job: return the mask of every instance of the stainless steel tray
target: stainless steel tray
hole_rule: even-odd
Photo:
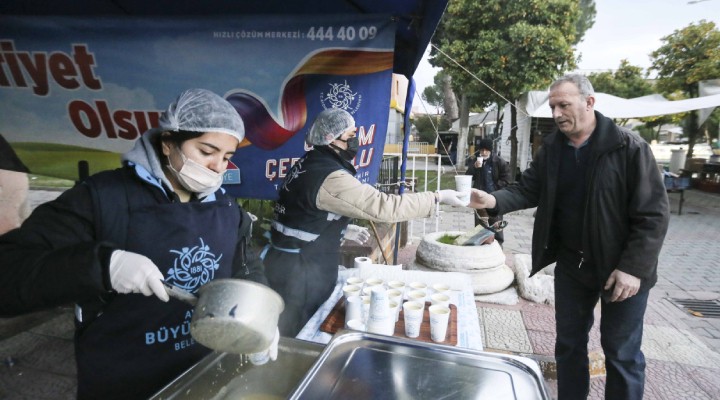
[[[362,332],[340,331],[334,336],[289,398],[296,399],[488,399],[496,400],[515,399],[549,399],[539,367],[534,361],[523,357],[497,354]]]
[[[155,400],[166,399],[210,399],[214,400],[229,399],[285,399],[297,385],[321,352],[323,345],[305,341],[282,337],[279,342],[278,359],[256,367],[237,354],[212,352],[151,398]]]

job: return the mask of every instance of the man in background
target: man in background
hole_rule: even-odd
[[[472,187],[489,193],[504,188],[509,184],[510,176],[510,171],[509,164],[502,158],[498,155],[492,153],[493,147],[493,142],[489,139],[482,139],[479,144],[475,155],[470,161],[466,174],[472,176]],[[503,220],[503,215],[489,216],[484,209],[475,210],[474,217],[476,226],[484,222],[487,227]],[[495,232],[495,239],[502,245],[504,238],[502,231]]]

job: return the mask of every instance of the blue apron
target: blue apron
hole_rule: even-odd
[[[76,355],[78,362],[78,398],[147,398],[206,355],[210,351],[193,340],[190,334],[191,306],[173,299],[166,304],[153,296],[147,297],[141,294],[117,294],[102,310],[102,314],[76,334]],[[194,293],[203,285],[214,279],[230,277],[240,219],[239,207],[227,197],[220,201],[205,202],[129,205],[130,210],[127,229],[127,250],[145,255],[152,260],[170,283]]]

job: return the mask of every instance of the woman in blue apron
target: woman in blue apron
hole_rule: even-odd
[[[189,325],[193,310],[191,306],[167,297],[162,280],[194,293],[213,279],[235,277],[267,283],[259,260],[248,260],[247,244],[250,234],[250,218],[220,186],[229,160],[244,137],[243,122],[233,107],[220,96],[202,89],[193,89],[182,93],[161,116],[158,127],[147,131],[129,152],[123,155],[123,168],[97,174],[64,193],[56,200],[40,206],[21,227],[0,237],[0,316],[15,315],[72,302],[77,303],[75,345],[78,374],[78,398],[129,399],[149,397],[211,351],[191,338]],[[278,350],[274,348],[268,350],[273,360]]]

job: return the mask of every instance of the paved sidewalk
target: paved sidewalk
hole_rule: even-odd
[[[676,303],[675,299],[705,301],[720,312],[720,201],[720,195],[688,189],[685,193],[682,215],[677,215],[679,194],[670,194],[671,216],[669,229],[659,262],[659,281],[651,291],[645,318],[643,349],[647,361],[645,399],[720,399],[720,381],[716,378],[720,373],[720,317],[716,310],[715,318],[696,316]],[[553,356],[555,335],[553,306],[520,299],[516,305],[504,305],[478,301],[477,306],[484,333],[484,350],[524,355],[537,360],[542,365],[549,390],[554,397],[556,391]],[[508,226],[505,231],[504,249],[508,264],[514,262],[514,254],[530,254],[534,210],[522,210],[505,216]],[[588,399],[604,399],[604,357],[599,343],[599,307],[596,311],[596,322],[592,329],[589,347],[591,359],[591,393]],[[473,227],[472,213],[461,209],[446,209],[439,221],[440,230],[467,230]],[[419,239],[400,251],[398,263],[412,264]],[[422,221],[415,221],[412,232],[422,235]]]
[[[720,196],[689,189],[685,194],[682,216],[678,214],[678,194],[670,194],[672,209],[670,227],[660,259],[658,284],[651,292],[646,316],[643,349],[647,358],[646,400],[720,399],[720,318],[706,318],[694,315],[674,303],[672,299],[710,300],[720,307]],[[72,337],[73,333],[72,308],[59,308],[17,318],[0,320],[0,400],[19,399],[74,399],[76,387]],[[552,306],[521,300],[515,305],[503,305],[486,302],[477,302],[478,313],[484,332],[484,350],[524,355],[539,361],[543,367],[549,389],[554,394],[556,385],[553,376],[554,316]],[[529,254],[533,217],[532,209],[506,215],[509,224],[506,229],[504,249],[509,263],[514,262],[514,254]],[[590,350],[594,361],[592,385],[590,399],[603,399],[603,363],[596,323],[591,333]],[[438,229],[467,231],[473,227],[472,215],[469,210],[447,209],[438,223]],[[399,262],[405,264],[413,263],[419,239],[400,251]],[[35,205],[56,197],[60,192],[34,191],[31,200]],[[413,232],[426,233],[435,231],[435,221],[423,231],[422,221],[414,221]]]

